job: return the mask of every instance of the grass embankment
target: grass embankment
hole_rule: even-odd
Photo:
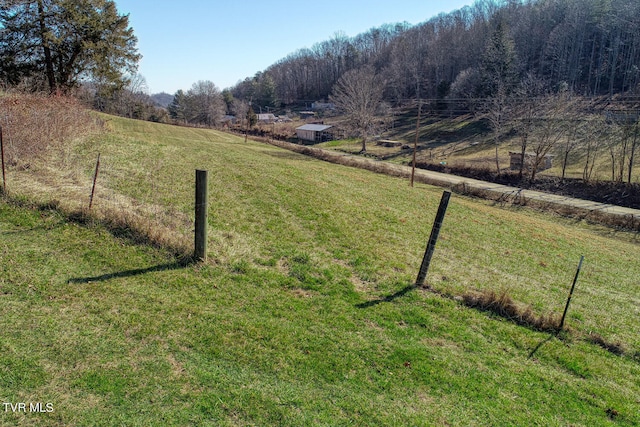
[[[454,117],[422,117],[418,140],[417,163],[436,165],[443,163],[452,168],[496,172],[496,148],[493,133],[486,123],[470,115]],[[367,153],[388,162],[411,165],[416,133],[416,116],[414,112],[408,112],[397,117],[394,126],[383,134],[383,140],[392,140],[401,144],[396,146],[377,145],[375,140],[367,144]],[[596,158],[589,182],[612,181],[611,150],[601,148]],[[564,177],[582,180],[586,161],[586,149],[579,145],[570,152]],[[510,167],[510,152],[521,152],[521,140],[514,134],[501,138],[498,148],[498,155],[501,171],[508,171]],[[566,142],[563,137],[549,154],[555,155],[552,168],[539,172],[537,176],[554,177],[559,179],[562,175],[563,152]],[[357,154],[361,149],[361,142],[357,140],[341,140],[318,144],[319,147]],[[631,183],[640,183],[640,165],[635,161]],[[624,139],[613,131],[606,133],[612,142],[620,142]],[[528,152],[534,152],[536,138],[530,138]],[[619,159],[615,167],[619,174]]]
[[[206,168],[210,175],[210,264],[183,266],[168,252],[113,237],[99,226],[83,227],[69,223],[56,212],[0,205],[1,261],[0,391],[4,402],[52,402],[53,413],[0,413],[1,425],[635,425],[640,423],[639,305],[638,237],[518,209],[503,209],[457,196],[453,197],[427,281],[438,293],[408,287],[415,278],[442,190],[422,185],[411,190],[406,181],[309,159],[299,155],[212,131],[179,128],[111,118],[111,134],[77,145],[73,153],[78,187],[88,188],[97,151],[103,155],[94,215],[105,209],[153,213],[148,223],[167,230],[192,218],[194,168]],[[461,295],[471,290],[505,290],[521,305],[530,305],[536,314],[561,313],[579,256],[587,256],[567,322],[572,330],[560,340],[469,307],[440,294]],[[622,357],[589,342],[591,332],[625,349]],[[57,188],[50,178],[48,197],[62,199],[68,188]],[[192,231],[187,224],[176,237],[188,242]]]

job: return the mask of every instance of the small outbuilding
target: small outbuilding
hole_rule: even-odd
[[[389,147],[400,147],[405,144],[399,141],[387,140],[381,140],[383,139],[376,141],[376,145],[380,146]]]
[[[523,158],[522,153],[513,152],[509,152],[510,158],[510,169],[515,171],[519,170],[522,166],[523,162]],[[537,168],[538,171],[543,171],[549,169],[553,166],[554,155],[546,155],[541,159],[540,163]],[[524,158],[524,170],[532,170],[533,166],[536,161],[536,155],[532,153],[525,153]]]
[[[221,122],[224,124],[235,124],[236,122],[236,117],[232,115],[226,115],[222,118]]]
[[[296,128],[296,132],[298,139],[306,141],[316,142],[317,143],[331,140],[332,136],[330,130],[333,127],[329,125],[315,124],[307,124]]]
[[[313,102],[311,106],[313,111],[322,110],[335,110],[336,108],[335,104],[331,103],[319,102]]]
[[[263,113],[257,115],[257,119],[259,123],[266,123],[270,124],[276,122],[277,118],[274,114],[268,113],[269,114]]]

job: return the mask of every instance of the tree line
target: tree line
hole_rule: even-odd
[[[167,111],[155,105],[150,98],[144,77],[136,73],[138,63],[141,57],[137,49],[137,39],[126,15],[119,14],[115,1],[109,0],[0,0],[0,87],[17,89],[28,92],[43,92],[53,94],[73,95],[98,110],[133,118],[158,121],[168,121]]]
[[[584,161],[583,180],[592,180],[597,157],[610,157],[611,180],[630,183],[640,145],[638,116],[640,96],[640,2],[631,0],[479,0],[472,5],[450,13],[439,15],[419,25],[387,24],[352,38],[339,34],[308,49],[301,49],[233,87],[230,92],[237,99],[251,100],[259,106],[279,107],[306,104],[315,100],[327,99],[336,103],[352,125],[351,135],[360,137],[365,152],[367,137],[377,132],[384,121],[384,105],[410,107],[420,103],[433,112],[453,114],[471,113],[485,121],[491,130],[495,147],[496,171],[500,173],[500,146],[506,140],[517,139],[523,160],[526,153],[533,153],[533,160],[526,164],[526,178],[534,181],[546,155],[556,155],[561,160],[563,180],[570,161]],[[518,172],[524,179],[525,161]],[[358,80],[370,83],[358,85]]]
[[[314,101],[329,100],[337,104],[350,125],[349,134],[360,137],[365,151],[367,138],[380,131],[391,108],[429,105],[433,111],[450,114],[475,113],[490,126],[496,148],[496,169],[500,172],[499,147],[508,135],[517,136],[522,152],[534,150],[536,165],[547,153],[562,153],[564,165],[579,152],[585,162],[584,179],[590,179],[597,156],[608,155],[611,159],[611,179],[630,182],[638,146],[637,105],[632,102],[596,106],[588,100],[600,97],[610,100],[623,96],[628,100],[640,94],[640,3],[636,0],[478,0],[471,6],[437,16],[415,26],[406,23],[386,24],[351,38],[339,32],[330,39],[288,55],[257,74],[221,91],[213,82],[205,80],[194,83],[190,89],[177,91],[167,109],[156,106],[149,95],[144,78],[136,73],[138,59],[137,41],[126,15],[119,14],[113,0],[0,0],[0,84],[6,87],[22,87],[31,91],[73,92],[99,110],[138,119],[219,127],[231,115],[253,124],[256,109],[274,110],[299,107]],[[610,133],[596,142],[598,131],[586,125],[600,122]],[[535,166],[530,178],[535,179]]]
[[[293,53],[233,87],[232,92],[236,98],[251,100],[262,106],[289,105],[328,98],[340,77],[349,70],[372,66],[386,81],[384,99],[389,102],[398,103],[415,98],[473,98],[487,95],[479,79],[487,44],[500,26],[513,44],[514,72],[518,79],[532,73],[551,87],[567,86],[574,93],[584,95],[612,95],[637,90],[640,79],[640,1],[630,0],[478,0],[474,4],[447,14],[441,14],[419,25],[411,26],[405,23],[383,25],[351,38],[339,33],[330,39]]]
[[[583,95],[612,95],[637,91],[640,80],[640,2],[632,0],[478,0],[473,5],[445,14],[441,14],[415,26],[406,23],[386,24],[351,38],[339,32],[330,39],[293,53],[253,76],[238,83],[223,97],[228,111],[234,109],[233,99],[251,102],[254,106],[274,108],[327,99],[340,78],[348,71],[367,67],[374,69],[384,82],[383,100],[394,105],[417,99],[473,99],[489,96],[494,88],[486,83],[488,47],[493,37],[501,37],[511,43],[510,52],[494,53],[510,56],[512,74],[505,83],[508,87],[532,74],[554,90],[564,86],[573,93]],[[103,105],[115,91],[132,90],[128,85],[130,76],[134,76],[140,55],[136,46],[137,40],[128,22],[128,16],[119,14],[113,0],[1,0],[0,5],[0,82],[7,86],[26,85],[33,90],[65,91],[89,82]],[[216,122],[209,111],[191,115],[207,123]],[[190,91],[194,95],[206,90],[199,81]]]
[[[504,37],[511,45],[510,60],[511,75],[505,85],[513,85],[532,74],[553,89],[564,87],[579,95],[609,95],[636,91],[640,82],[640,2],[632,0],[478,0],[473,5],[445,14],[441,14],[415,26],[406,23],[386,24],[351,38],[339,32],[330,39],[288,55],[254,76],[246,78],[221,95],[224,99],[227,113],[234,113],[238,106],[234,99],[260,107],[274,108],[303,104],[328,98],[340,78],[351,69],[371,68],[385,81],[383,99],[393,105],[416,99],[472,100],[492,95],[493,88],[486,83],[488,46],[493,36]],[[1,0],[0,5],[0,82],[7,86],[23,84],[32,89],[64,91],[87,83],[96,95],[98,108],[122,102],[109,99],[118,91],[135,91],[129,84],[140,58],[136,45],[137,41],[126,15],[119,15],[113,0]],[[203,112],[190,114],[186,119],[208,124],[217,122],[209,104],[205,101]],[[201,91],[211,91],[198,82],[188,91],[179,94],[201,98]],[[458,107],[470,107],[462,101]]]

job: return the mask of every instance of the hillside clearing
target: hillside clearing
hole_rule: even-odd
[[[561,311],[580,255],[587,257],[567,322],[572,330],[560,340],[462,305],[459,301],[420,289],[402,292],[414,280],[442,190],[421,184],[409,189],[406,181],[313,160],[296,154],[213,131],[179,128],[110,117],[110,134],[77,143],[72,156],[77,193],[89,188],[96,154],[101,153],[103,165],[94,212],[129,212],[150,229],[169,230],[187,246],[191,238],[194,169],[210,170],[210,264],[184,266],[162,248],[138,246],[123,238],[115,238],[98,225],[86,227],[67,222],[56,210],[27,210],[3,203],[0,216],[3,272],[0,287],[2,314],[0,384],[5,402],[53,402],[53,414],[1,413],[2,425],[347,425],[608,425],[639,424],[638,309],[640,302],[637,236],[515,208],[506,209],[457,196],[453,197],[427,282],[441,294],[460,295],[469,290],[506,290],[516,301],[540,314]],[[30,171],[12,171],[15,192],[40,171],[38,199],[58,199],[62,209],[74,210],[87,199],[75,199],[59,170],[34,166]],[[589,332],[625,347],[624,355],[618,356],[588,341]]]

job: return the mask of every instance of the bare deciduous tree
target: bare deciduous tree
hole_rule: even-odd
[[[368,138],[377,133],[382,127],[384,120],[380,110],[383,105],[383,99],[384,83],[371,67],[349,71],[342,76],[334,87],[330,100],[340,110],[345,114],[348,121],[348,126],[355,136],[361,138],[362,144],[362,152],[366,152],[366,145]]]
[[[583,170],[583,181],[587,182],[591,181],[596,163],[601,149],[604,142],[604,137],[607,133],[607,125],[604,119],[601,115],[597,115],[589,118],[584,127],[584,132],[582,140],[582,148],[584,152],[585,162]]]
[[[214,83],[210,81],[197,81],[185,95],[185,116],[190,123],[202,124],[208,126],[213,126],[218,124],[224,115],[226,108],[220,91]]]
[[[627,183],[631,183],[635,159],[640,143],[638,111],[618,111],[610,114],[610,120],[615,130],[615,136],[610,140],[609,149],[612,165],[612,181],[622,182],[626,179]]]
[[[583,114],[576,112],[569,120],[567,127],[567,133],[565,141],[561,149],[562,161],[562,165],[561,182],[566,178],[567,165],[568,166],[570,157],[577,149],[580,145],[584,136],[585,131],[586,119]]]
[[[496,170],[499,175],[501,172],[499,157],[499,146],[507,127],[508,122],[511,120],[512,114],[510,100],[503,88],[499,88],[496,93],[485,101],[481,108],[483,113],[482,115],[488,122],[493,132],[493,136],[495,148],[495,160]]]
[[[523,80],[516,92],[518,99],[514,104],[514,115],[512,124],[520,143],[521,161],[519,172],[519,179],[523,178],[524,171],[526,164],[525,159],[536,121],[540,119],[542,99],[541,96],[544,92],[544,83],[531,74],[529,74]]]
[[[535,157],[531,166],[531,173],[530,178],[532,182],[536,179],[536,175],[542,164],[545,157],[553,151],[567,134],[568,127],[567,122],[570,116],[569,112],[574,108],[575,100],[567,93],[556,94],[548,95],[542,98],[538,108],[541,112],[540,117],[534,121],[534,137],[532,140],[531,148]]]
[[[233,99],[231,104],[231,108],[230,113],[234,115],[236,119],[240,121],[240,124],[243,124],[248,117],[249,108],[250,104],[245,101],[237,99]]]
[[[635,158],[640,147],[640,120],[636,118],[636,120],[632,127],[632,141],[630,147],[630,151],[628,163],[628,178],[627,183],[631,184],[632,180],[633,170],[635,162]]]

